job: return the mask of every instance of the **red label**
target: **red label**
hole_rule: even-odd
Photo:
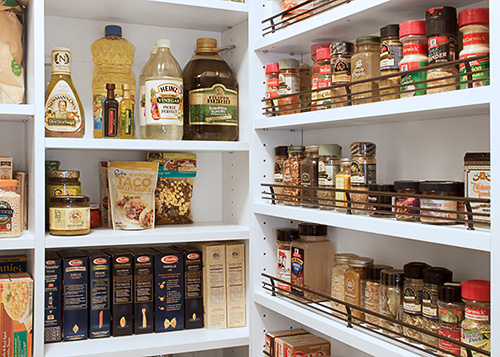
[[[423,44],[405,44],[403,47],[403,55],[406,56],[410,55],[419,54],[427,55],[427,45]]]
[[[67,263],[71,266],[79,266],[83,264],[83,261],[81,260],[72,260]]]
[[[266,92],[265,97],[267,99],[272,98],[278,96],[278,92],[274,91],[275,92]]]
[[[326,66],[321,66],[319,69],[319,71],[320,75],[325,74],[331,74],[331,66],[329,65],[324,65]]]
[[[137,262],[144,263],[145,263],[150,261],[150,257],[146,256],[141,256],[137,258]]]
[[[444,336],[457,341],[460,341],[461,334],[460,329],[453,328],[449,329],[448,328],[440,327],[439,332],[440,336]],[[443,349],[451,353],[455,354],[460,355],[461,349],[460,347],[447,341],[439,340],[439,348]]]
[[[488,44],[489,42],[489,33],[471,33],[463,36],[463,46],[479,44]]]
[[[164,256],[161,260],[162,263],[167,264],[173,264],[179,261],[178,257],[174,256]]]
[[[93,263],[96,265],[106,264],[107,263],[107,259],[103,258],[96,258],[98,259],[94,259]]]
[[[199,254],[195,253],[191,253],[187,255],[187,258],[191,260],[198,259],[200,257]]]
[[[466,306],[465,309],[465,318],[480,321],[489,321],[490,314],[490,310],[488,309],[477,309]]]
[[[279,87],[279,79],[277,78],[271,78],[267,80],[267,86],[270,87]]]
[[[120,258],[116,258],[116,262],[121,264],[126,263],[130,262],[129,261],[129,258],[127,257],[118,257]]]
[[[331,86],[331,81],[329,80],[320,80],[322,81],[318,81],[318,83],[317,88],[319,89],[323,88],[327,88],[327,87]]]
[[[46,261],[46,265],[54,265],[57,263],[53,260],[48,260],[50,261]]]
[[[313,89],[317,89],[317,83],[319,79],[319,75],[316,75],[311,78],[311,88]]]

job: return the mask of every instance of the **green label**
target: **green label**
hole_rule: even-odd
[[[238,109],[237,105],[238,97],[237,91],[227,89],[223,84],[217,84],[209,88],[198,89],[189,91],[189,101],[190,105],[189,112],[189,123],[194,124],[215,125],[234,126],[238,126]]]
[[[424,71],[425,72],[420,72],[401,76],[401,84],[405,86],[401,86],[401,92],[404,92],[409,90],[418,89],[422,89],[426,88],[426,83],[413,85],[412,83],[418,82],[427,80],[426,79],[426,72]],[[427,91],[423,90],[425,91],[416,91],[408,94],[411,96],[425,95]]]
[[[22,73],[22,67],[13,59],[11,63],[11,66],[12,72],[15,76],[19,77]]]
[[[489,70],[489,60],[482,60],[480,61],[471,61],[471,72],[475,72],[483,70]],[[489,77],[489,71],[485,72],[477,73],[472,73],[472,79],[477,80]],[[489,85],[489,79],[484,81],[480,81],[473,83],[473,87],[478,87],[482,86]],[[462,74],[467,72],[467,69],[465,65],[461,65],[460,69],[460,73]],[[465,82],[468,80],[466,75],[460,78],[460,82]],[[464,89],[468,87],[468,83],[460,85],[460,89]]]

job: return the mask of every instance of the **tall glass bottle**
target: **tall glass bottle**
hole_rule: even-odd
[[[120,115],[119,130],[119,137],[125,139],[133,139],[135,136],[135,124],[134,101],[130,97],[130,84],[122,84],[123,98],[120,103],[119,108],[120,106],[119,117]]]
[[[238,108],[238,84],[235,76],[230,67],[218,53],[217,40],[210,38],[199,38],[196,42],[195,54],[188,63],[183,71],[184,89],[184,140],[199,140],[234,141],[238,139],[239,131]]]
[[[158,50],[147,67],[145,73],[146,107],[146,139],[173,140],[181,140],[183,132],[183,89],[182,72],[178,63],[170,51],[170,41],[166,39],[158,39],[157,44]]]
[[[106,99],[102,102],[103,112],[103,129],[105,138],[118,138],[119,118],[119,103],[115,98],[115,94],[114,92],[115,88],[115,84],[111,83],[106,84],[107,94]]]
[[[144,66],[140,74],[139,81],[139,89],[138,112],[139,124],[138,122],[139,138],[142,139],[146,139],[146,101],[145,78],[145,72],[148,65],[150,64],[153,57],[157,51],[157,46],[152,46],[150,50],[150,57],[148,61]]]

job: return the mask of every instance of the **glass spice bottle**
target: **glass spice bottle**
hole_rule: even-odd
[[[410,325],[423,328],[422,309],[422,294],[424,286],[423,279],[423,271],[430,266],[422,262],[411,262],[404,265],[404,273],[405,277],[404,284],[403,304],[404,316],[404,322]],[[404,335],[421,341],[421,333],[405,326],[403,329]]]
[[[486,351],[491,351],[490,314],[490,282],[485,280],[469,280],[461,283],[462,289],[462,298],[465,304],[465,318],[462,322],[461,327],[461,342],[468,344]],[[461,347],[461,356],[467,356],[466,349]],[[472,352],[473,357],[485,355],[476,352]]]
[[[380,30],[381,41],[380,46],[380,76],[399,73],[399,68],[400,62],[403,56],[403,46],[399,39],[399,25],[393,24],[384,26]],[[380,80],[380,95],[390,94],[394,94],[381,97],[382,101],[394,99],[398,99],[400,91],[399,87],[391,89],[381,89],[385,87],[396,86],[400,84],[400,76],[396,76]]]
[[[367,266],[367,274],[366,279],[362,280],[362,306],[368,310],[376,313],[380,313],[380,305],[381,283],[381,272],[386,269],[391,269],[394,267],[387,265],[383,265],[378,264],[374,265]],[[368,324],[367,326],[371,328],[375,328],[381,324],[380,318],[369,314],[365,314],[365,321],[377,326],[375,326]]]
[[[388,318],[400,321],[403,319],[403,296],[404,272],[400,269],[385,269],[387,270],[382,270],[381,275],[380,308],[380,313]],[[381,326],[394,332],[401,334],[403,330],[401,325],[381,318]]]
[[[284,163],[288,157],[288,146],[279,146],[274,148],[274,169],[273,182],[274,184],[283,185],[283,179],[284,173],[283,171],[284,167]],[[277,203],[282,204],[283,202],[283,197],[278,195],[283,193],[283,187],[274,187],[274,192],[276,196]]]
[[[332,78],[331,74],[330,53],[330,48],[321,48],[317,50],[317,62],[319,69],[319,78],[317,84],[318,89],[326,89],[319,91],[317,93],[317,110],[331,108],[331,90],[326,88],[330,87]]]
[[[311,145],[306,147],[305,151],[306,157],[302,161],[300,165],[300,185],[304,187],[313,188],[309,189],[302,189],[300,194],[301,198],[301,206],[313,208],[318,207],[317,196],[317,190],[311,190],[314,188],[318,187],[318,168],[319,150],[319,146]]]
[[[311,89],[311,71],[310,67],[306,64],[300,62],[299,71],[300,93],[299,99],[302,104],[300,104],[301,112],[306,112],[312,110],[310,109],[311,93],[309,93]],[[307,91],[308,93],[303,93]]]
[[[400,24],[400,31],[399,29],[400,40],[403,45],[403,57],[400,63],[400,71],[403,72],[428,66],[428,46],[425,27],[425,21],[407,21]],[[407,91],[418,89],[426,89],[426,83],[418,84],[413,83],[427,80],[427,72],[423,71],[415,73],[401,75],[400,79],[401,87],[401,98],[427,94],[425,90],[414,91],[407,93]]]
[[[296,186],[300,186],[300,164],[304,158],[305,146],[289,146],[288,149],[288,159],[284,162],[283,167],[283,185]],[[292,196],[294,197],[283,197],[283,203],[287,205],[299,205],[300,197],[300,189],[295,188],[291,188],[285,187],[283,190],[283,194]]]
[[[349,264],[351,259],[358,257],[358,254],[348,253],[339,253],[335,255],[335,264],[332,269],[331,290],[331,296],[339,300],[344,301],[345,283],[345,273],[349,268]],[[346,313],[346,309],[344,305],[335,302],[331,304],[335,310]],[[345,319],[345,315],[334,313],[332,314]]]
[[[298,229],[294,228],[277,228],[276,231],[276,252],[277,264],[276,277],[291,283],[291,263],[292,245],[292,241],[297,240],[298,238]],[[281,293],[285,293],[290,291],[290,285],[281,282],[277,282],[277,286]]]
[[[368,195],[369,207],[370,210],[369,215],[373,217],[382,217],[386,218],[395,216],[392,212],[392,196],[378,195],[377,196],[376,192],[380,192],[389,193],[395,192],[394,185],[390,184],[369,184],[368,189],[371,193]],[[388,207],[382,206],[380,205],[388,205]]]
[[[419,214],[419,210],[413,210],[407,207],[411,207],[420,208],[420,199],[415,197],[400,197],[396,196],[394,201],[394,205],[399,207],[395,208],[396,215],[396,219],[403,221],[418,221],[421,219],[417,216],[414,216],[414,214]],[[399,180],[394,182],[394,187],[397,193],[404,194],[420,194],[419,188],[420,186],[420,181]]]
[[[279,62],[279,96],[298,93],[300,89],[299,68],[299,61],[292,58],[284,59]],[[278,99],[278,105],[284,105],[283,107],[279,107],[279,115],[284,115],[298,113],[299,105],[294,103],[299,103],[299,95],[295,96],[289,96],[284,98]]]
[[[351,189],[351,158],[342,158],[340,161],[340,169],[339,173],[335,175],[335,189],[343,189],[347,190]],[[335,202],[337,212],[346,213],[348,209],[338,207],[348,207],[348,205],[346,193],[342,192],[335,192],[335,200],[343,202]],[[352,200],[352,194],[351,197]]]
[[[465,306],[461,298],[461,284],[456,282],[447,282],[438,286],[439,327],[439,335],[458,341],[460,341],[461,328],[461,324],[464,318],[464,314]],[[439,340],[438,347],[451,353],[459,355],[461,350],[460,346],[454,344],[443,340]]]
[[[362,285],[362,281],[366,279],[368,265],[373,265],[373,259],[366,257],[357,257],[350,260],[349,264],[349,268],[345,273],[344,300],[349,303],[362,308],[362,298],[363,294]],[[365,319],[365,314],[359,310],[351,309],[352,316],[358,318],[357,322]]]
[[[330,145],[321,145],[319,148],[318,173],[318,187],[335,188],[335,176],[340,170],[340,159],[342,150],[341,146],[335,144]],[[335,202],[326,200],[333,200],[335,196],[335,192],[318,190],[317,195],[319,204],[321,209],[334,209]]]
[[[446,218],[457,219],[457,213],[451,213],[435,211],[431,210],[432,209],[454,211],[458,211],[457,201],[453,200],[447,200],[444,198],[452,196],[457,197],[459,193],[458,183],[453,181],[422,181],[420,184],[420,190],[424,195],[437,196],[434,198],[423,198],[420,200],[421,214],[420,220],[422,223],[437,224],[456,224],[455,221],[446,219]],[[423,210],[425,208],[430,210]]]
[[[369,142],[355,142],[350,145],[351,155],[351,173],[350,182],[352,190],[364,191],[368,191],[369,184],[376,183],[376,161],[375,157],[376,149],[376,144]],[[352,205],[355,214],[368,214],[368,194],[356,193],[352,193],[351,198],[354,203]]]
[[[269,63],[265,65],[266,84],[266,88],[265,99],[269,99],[265,102],[266,104],[266,116],[270,116],[277,115],[273,112],[277,109],[273,107],[278,104],[276,100],[271,99],[278,96],[279,86],[279,63]]]
[[[316,101],[318,92],[313,91],[318,88],[318,82],[320,74],[319,71],[319,67],[317,59],[317,51],[322,48],[328,48],[330,43],[319,43],[311,45],[311,57],[313,64],[313,69],[311,79],[311,106],[313,111],[317,110],[316,106],[317,102]]]
[[[351,76],[353,82],[356,81],[368,79],[380,76],[380,36],[363,36],[356,39],[357,51],[352,57],[352,71]],[[379,98],[370,98],[378,95],[379,84],[377,80],[373,80],[362,83],[354,84],[351,87],[353,105],[365,103],[376,102],[380,100]]]
[[[331,63],[332,85],[339,84],[347,84],[351,82],[351,58],[354,51],[354,44],[350,42],[334,42],[330,45]],[[340,87],[334,88],[331,90],[332,100],[335,107],[343,107],[348,106],[348,100],[346,87]]]

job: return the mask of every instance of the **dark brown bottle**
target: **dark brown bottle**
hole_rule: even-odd
[[[106,86],[107,92],[107,96],[102,105],[103,109],[104,137],[109,138],[118,138],[119,122],[119,104],[115,97],[114,91],[115,89],[115,84],[111,83],[107,83]]]
[[[237,81],[230,67],[218,53],[217,46],[217,40],[208,38],[199,38],[197,42],[197,47],[194,55],[186,66],[183,72],[184,94],[184,131],[183,140],[202,140],[225,141],[234,141],[238,139],[239,128],[238,111],[238,86]]]

